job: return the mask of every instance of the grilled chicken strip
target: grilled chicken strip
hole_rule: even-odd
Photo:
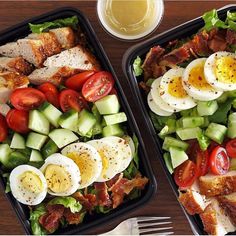
[[[13,57],[18,57],[20,56],[20,52],[19,45],[18,46],[17,42],[11,42],[9,43],[8,43],[4,45],[0,46],[0,55],[2,55],[8,57],[15,58]]]
[[[12,58],[8,57],[0,57],[0,69],[5,70],[6,70],[19,73],[20,74],[26,75],[30,74],[33,70],[33,68],[31,64],[26,61],[26,60],[21,57]]]
[[[206,196],[207,197],[212,197],[220,195],[226,195],[231,193],[236,192],[236,171],[231,171],[224,175],[216,175],[208,174],[199,178],[199,184],[200,192],[201,194]]]

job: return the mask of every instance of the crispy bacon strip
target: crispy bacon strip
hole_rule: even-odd
[[[64,216],[68,224],[78,224],[82,222],[83,220],[83,219],[85,212],[82,212],[72,213],[68,207],[66,210],[65,208],[64,215]]]
[[[93,207],[97,206],[97,202],[96,195],[94,194],[86,194],[84,195],[79,192],[77,192],[73,194],[73,196],[76,200],[80,202],[80,203],[84,208],[84,209],[89,211],[91,214],[91,211],[95,208]]]
[[[100,183],[96,182],[98,183],[94,183],[94,185],[97,195],[96,193],[98,205],[101,206],[107,206],[107,207],[111,206],[112,203],[110,197],[108,193],[108,188],[106,184],[106,183],[102,182],[104,183]]]
[[[226,37],[226,31],[224,30],[216,30],[218,31],[214,31],[214,34],[208,42],[208,45],[210,49],[214,52],[220,51],[224,51],[225,50],[227,46]]]
[[[235,31],[228,29],[226,35],[226,40],[227,44],[232,45],[236,44],[236,31]]]

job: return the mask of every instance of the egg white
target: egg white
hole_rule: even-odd
[[[132,152],[132,156],[134,156],[135,152],[135,145],[133,139],[128,135],[124,135],[123,137],[122,135],[122,139],[123,139],[128,143],[130,147]]]
[[[229,91],[236,90],[236,83],[225,83],[219,80],[217,77],[215,72],[216,68],[216,60],[221,58],[224,57],[232,57],[236,62],[236,54],[224,51],[220,51],[222,52],[217,52],[208,57],[205,64],[204,71],[206,79],[211,86],[220,91]]]
[[[162,99],[172,107],[176,109],[183,110],[189,109],[194,107],[196,104],[193,98],[188,95],[182,98],[176,97],[169,93],[168,88],[173,78],[180,77],[182,78],[184,71],[184,69],[182,68],[173,68],[175,69],[171,69],[165,73],[161,79],[160,84],[160,89],[159,94]],[[181,83],[181,87],[182,85],[182,81],[180,81]]]
[[[189,82],[191,74],[192,69],[197,68],[202,68],[204,71],[204,65],[207,59],[205,58],[199,58],[194,60],[185,68],[182,81],[183,82],[183,86],[185,90],[189,95],[195,99],[202,101],[208,101],[213,100],[221,96],[222,92],[223,91],[219,91],[214,88],[209,84],[210,88],[206,89],[202,88],[198,88]]]
[[[34,167],[29,165],[20,165],[18,166],[12,170],[9,178],[11,191],[13,195],[16,199],[17,200],[23,204],[28,205],[36,205],[41,203],[45,198],[47,194],[47,183],[45,178],[41,171]],[[35,193],[31,192],[24,188],[19,178],[23,173],[28,172],[28,171],[32,172],[36,175],[38,176],[41,181],[42,185],[42,191],[39,193]]]

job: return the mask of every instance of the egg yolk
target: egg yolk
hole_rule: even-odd
[[[81,176],[81,185],[87,184],[85,183],[92,178],[94,171],[93,164],[90,157],[89,158],[89,154],[85,152],[77,153],[78,152],[67,153],[67,157],[73,160],[79,168]]]
[[[204,61],[201,66],[195,67],[190,71],[189,76],[188,83],[194,87],[198,89],[207,90],[212,89],[212,88],[208,82],[206,80],[204,74]]]
[[[215,73],[218,81],[229,84],[234,83],[236,83],[236,59],[231,57],[222,57],[216,60],[216,64]]]
[[[70,174],[66,171],[64,167],[59,165],[49,164],[47,167],[44,174],[48,185],[48,188],[55,193],[61,193],[67,191],[71,186],[71,178]]]
[[[40,178],[38,175],[30,171],[27,171],[20,175],[20,182],[25,189],[30,192],[34,193],[38,193],[42,192],[42,188],[43,188],[41,179]]]
[[[99,154],[102,160],[102,172],[101,174],[103,178],[106,178],[106,172],[108,168],[109,165],[108,162],[105,152],[105,150],[101,150],[103,149],[99,150]]]
[[[177,98],[183,98],[187,96],[187,94],[182,85],[182,78],[180,77],[173,77],[175,78],[171,78],[171,79],[168,86],[168,93],[173,96]]]

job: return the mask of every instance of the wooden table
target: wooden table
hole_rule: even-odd
[[[102,44],[110,59],[112,64],[126,91],[126,94],[130,94],[127,82],[122,72],[121,63],[123,54],[133,43],[119,41],[108,35],[100,26],[96,13],[96,1],[76,0],[78,1],[5,1],[0,1],[0,30],[2,30],[26,19],[49,11],[58,7],[69,6],[77,8],[84,12],[91,22]],[[146,141],[145,145],[149,151],[149,157],[156,177],[158,182],[158,188],[157,193],[149,203],[142,207],[123,217],[124,218],[129,216],[142,215],[172,216],[172,218],[175,234],[183,235],[186,234],[193,234],[186,219],[168,183],[160,165],[156,158],[152,152],[152,148],[149,143],[144,130],[141,130]],[[214,8],[218,8],[228,4],[236,3],[235,1],[165,1],[165,12],[163,20],[159,28],[152,35],[157,34],[177,25],[200,15],[206,11]],[[23,234],[24,232],[15,215],[10,205],[4,196],[3,192],[0,193],[0,234]],[[91,234],[100,233],[111,229],[122,220],[122,217],[112,222],[112,224],[99,227],[90,232]],[[132,107],[136,117],[138,117],[135,107]],[[138,120],[139,127],[142,127],[142,122]],[[132,96],[126,97],[131,100],[135,100]]]

